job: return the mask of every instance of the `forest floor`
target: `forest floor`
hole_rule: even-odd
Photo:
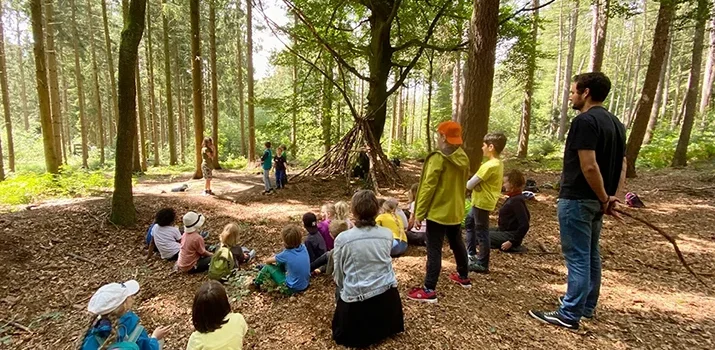
[[[580,332],[571,332],[536,322],[526,314],[530,308],[549,310],[557,308],[557,297],[565,291],[566,271],[560,249],[556,209],[556,190],[544,190],[529,204],[533,225],[525,241],[528,254],[509,254],[493,251],[490,275],[470,275],[475,287],[466,290],[448,282],[447,274],[455,270],[453,254],[445,245],[436,305],[408,301],[406,291],[423,283],[426,251],[424,247],[410,247],[405,255],[393,260],[405,313],[405,332],[373,348],[378,349],[466,349],[473,348],[526,349],[632,349],[715,349],[715,194],[715,173],[712,166],[704,169],[648,171],[628,183],[628,190],[637,192],[648,207],[629,211],[676,235],[683,255],[712,287],[705,288],[683,270],[669,243],[655,232],[635,222],[620,223],[607,217],[602,234],[603,280],[596,320],[583,322]],[[236,221],[246,228],[241,244],[257,250],[259,260],[281,250],[280,228],[288,223],[300,223],[300,216],[307,211],[318,212],[321,203],[348,200],[352,191],[343,179],[296,183],[274,195],[262,196],[262,177],[254,172],[215,171],[214,190],[221,198],[201,196],[202,180],[187,181],[191,174],[143,176],[134,190],[139,223],[133,227],[120,229],[107,221],[111,195],[48,202],[0,216],[0,348],[25,349],[68,349],[86,325],[88,298],[101,284],[135,278],[142,285],[134,308],[149,331],[160,325],[172,325],[164,349],[183,349],[192,330],[191,307],[194,292],[207,276],[172,273],[172,264],[155,257],[147,262],[143,236],[156,210],[172,205],[180,215],[191,209],[208,215],[209,243],[215,243],[223,225]],[[246,349],[338,349],[332,340],[330,327],[334,304],[334,286],[328,276],[318,276],[305,293],[291,298],[251,292],[235,283],[227,287],[234,309],[244,315],[250,328],[244,344]],[[418,179],[419,163],[406,163],[401,170],[407,186]],[[526,172],[540,184],[557,182],[559,173],[546,171]],[[399,198],[404,206],[407,198],[403,188],[383,193]],[[191,186],[186,193],[172,193],[169,189],[186,182]],[[251,275],[251,265],[240,276]]]

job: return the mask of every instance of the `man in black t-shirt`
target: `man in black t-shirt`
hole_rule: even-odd
[[[575,76],[570,89],[570,99],[573,108],[581,112],[572,121],[565,147],[563,167],[558,204],[558,215],[562,249],[568,272],[567,290],[565,295],[559,298],[560,308],[554,312],[528,311],[531,316],[541,321],[570,329],[578,329],[580,318],[592,319],[599,295],[601,280],[601,264],[599,248],[599,240],[604,214],[617,216],[613,210],[618,201],[616,197],[624,183],[626,166],[625,149],[625,129],[622,123],[602,105],[611,88],[610,80],[602,73],[594,72]]]

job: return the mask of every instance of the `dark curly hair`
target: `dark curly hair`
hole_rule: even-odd
[[[155,223],[161,226],[169,226],[174,224],[176,217],[176,211],[172,208],[163,208],[156,213],[155,218]]]
[[[590,72],[588,73],[581,74],[573,76],[573,82],[576,83],[576,89],[579,94],[581,94],[588,88],[592,100],[596,102],[603,102],[609,94],[611,87],[611,81],[606,75],[600,72]]]

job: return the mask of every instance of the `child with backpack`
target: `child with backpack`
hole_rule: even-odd
[[[489,237],[489,213],[494,210],[501,195],[503,172],[503,163],[500,159],[500,155],[505,147],[507,140],[503,133],[490,133],[485,135],[482,150],[484,155],[488,160],[480,166],[477,172],[466,184],[466,188],[472,191],[472,207],[465,224],[466,230],[466,243],[469,256],[469,270],[479,273],[489,273],[490,248]],[[480,250],[477,255],[477,243]]]
[[[159,350],[170,327],[159,327],[153,332],[151,338],[140,322],[139,317],[131,311],[134,301],[134,296],[139,292],[139,283],[133,279],[123,283],[110,283],[99,288],[90,299],[87,310],[92,314],[88,328],[81,340],[81,350],[113,349]]]
[[[181,245],[180,243],[182,235],[178,228],[173,225],[176,218],[176,213],[173,208],[163,208],[156,213],[155,218],[155,223],[151,225],[147,233],[148,247],[148,254],[147,258],[151,258],[155,251],[159,252],[162,259],[169,261],[177,261]]]
[[[235,268],[250,261],[255,255],[255,250],[248,251],[246,247],[241,247],[238,243],[240,232],[238,225],[231,223],[225,226],[222,232],[219,236],[220,242],[220,246],[214,253],[211,259],[208,271],[208,278],[216,280],[223,281],[227,280],[230,275]]]
[[[206,218],[204,215],[191,211],[183,215],[184,230],[184,234],[181,239],[181,246],[178,259],[176,265],[177,269],[183,272],[192,273],[198,273],[208,270],[210,264],[211,258],[213,254],[206,249],[204,239],[199,233],[200,228],[204,225]]]
[[[289,295],[303,291],[309,287],[310,271],[310,259],[305,245],[301,243],[302,234],[300,228],[295,225],[289,225],[283,229],[281,234],[285,249],[279,253],[264,261],[265,265],[261,269],[258,275],[254,280],[254,285],[260,289],[264,287],[266,280],[270,280],[276,285],[281,293]]]
[[[186,349],[191,350],[241,350],[244,338],[248,330],[248,326],[243,316],[239,313],[233,313],[224,286],[215,281],[208,281],[203,283],[196,293],[193,301],[192,314],[192,322],[195,330],[190,337]]]
[[[396,211],[398,203],[395,199],[390,198],[388,199],[379,199],[378,203],[380,207],[380,213],[375,220],[378,225],[388,229],[393,233],[393,241],[391,251],[391,256],[396,257],[402,255],[406,250],[408,245],[405,228],[401,219],[397,216]]]

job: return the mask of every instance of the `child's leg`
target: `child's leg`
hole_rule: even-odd
[[[279,286],[285,283],[286,278],[285,271],[281,267],[270,264],[266,264],[261,270],[256,278],[255,277],[254,283],[259,286],[265,283],[266,278],[267,278],[275,283]]]
[[[425,288],[435,290],[441,269],[441,262],[443,241],[446,230],[446,226],[437,223],[429,220],[427,222],[427,268],[424,286]]]
[[[472,207],[467,216],[465,221],[466,237],[466,247],[469,257],[476,256],[476,235],[475,231],[476,223],[476,214],[477,208]]]
[[[207,271],[209,268],[211,257],[203,257],[198,260],[198,261],[196,265],[193,269],[188,272],[192,273],[198,273]]]
[[[460,225],[447,226],[446,234],[450,245],[450,248],[453,252],[457,266],[457,270],[461,278],[467,278],[468,274],[468,261],[466,249],[463,242],[461,238],[461,229]]]
[[[489,211],[477,208],[473,208],[476,209],[475,231],[477,240],[478,241],[479,251],[477,255],[477,262],[484,267],[489,267],[490,250],[489,235]]]
[[[506,242],[511,240],[513,232],[502,231],[496,230],[489,230],[489,235],[490,245],[491,249],[500,249],[502,244]]]
[[[393,239],[393,242],[391,251],[391,255],[392,257],[396,257],[401,255],[406,251],[407,247],[407,242],[401,241],[402,240]]]
[[[276,184],[276,188],[281,188],[281,177],[280,170],[276,170],[275,173]]]

